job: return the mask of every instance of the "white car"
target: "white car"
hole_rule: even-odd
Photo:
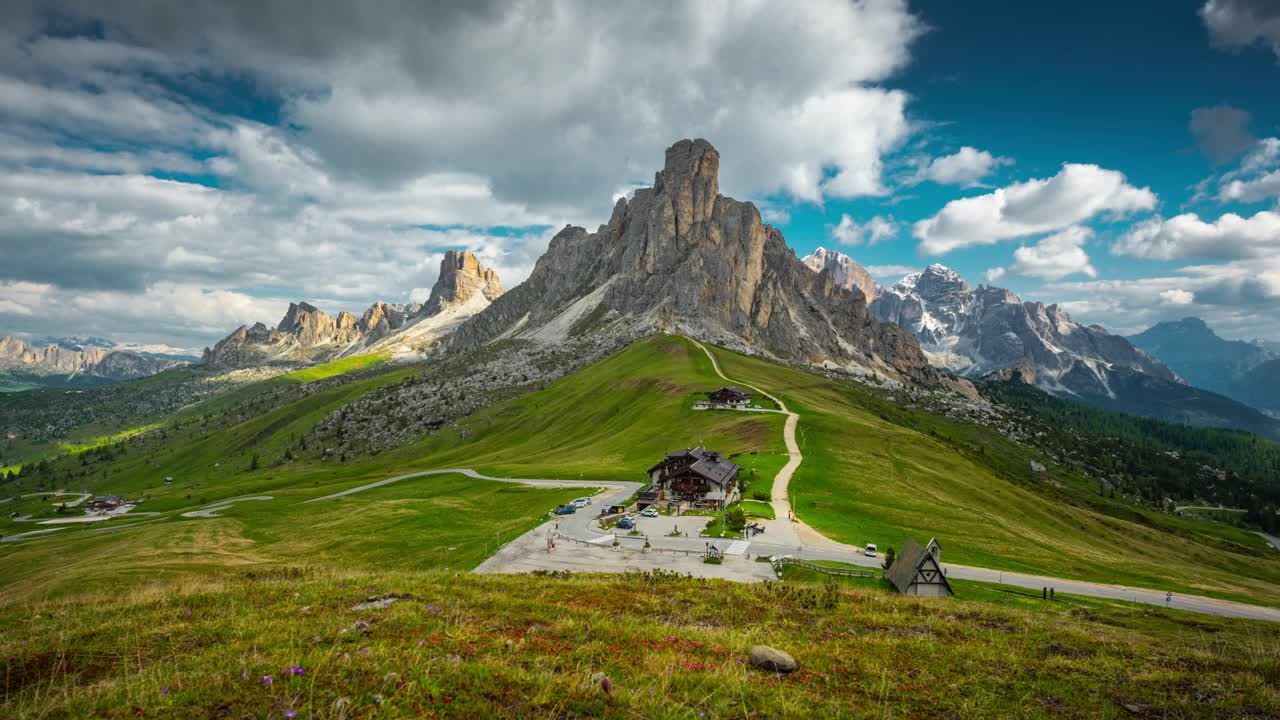
[[[586,507],[587,503],[580,499],[576,499],[570,503],[573,507],[577,509],[581,509]]]
[[[650,506],[640,513],[642,517],[648,517],[650,518],[659,516],[658,510]]]
[[[873,543],[868,543],[865,549],[865,555],[869,557],[876,557],[878,550],[877,545]]]

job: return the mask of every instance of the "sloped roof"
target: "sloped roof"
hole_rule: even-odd
[[[892,566],[886,571],[885,576],[899,592],[906,593],[923,564],[933,562],[932,557],[925,548],[921,546],[912,539],[908,538]],[[940,578],[949,591],[953,593],[945,574],[941,574]]]
[[[670,460],[683,459],[690,463],[688,467],[691,471],[700,475],[714,483],[722,486],[739,472],[739,465],[723,458],[720,454],[701,447],[691,449],[675,451],[666,453],[664,460],[650,468],[647,472],[651,473]]]

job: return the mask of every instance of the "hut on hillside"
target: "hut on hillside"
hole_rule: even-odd
[[[667,453],[663,460],[648,470],[653,484],[652,488],[658,491],[658,499],[669,502],[687,502],[716,509],[723,508],[739,499],[740,493],[738,482],[739,466],[723,457],[718,453],[699,447]]]
[[[909,537],[893,564],[886,572],[886,577],[899,593],[921,596],[948,596],[954,593],[940,565],[940,546],[935,539],[931,539],[926,547],[922,547]]]

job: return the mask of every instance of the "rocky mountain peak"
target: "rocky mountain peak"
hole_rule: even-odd
[[[459,251],[449,250],[442,260],[439,275],[425,306],[428,312],[434,313],[465,304],[479,295],[490,302],[501,296],[504,292],[496,272],[483,266],[472,252],[467,250]]]
[[[654,190],[659,193],[664,192],[678,193],[685,185],[696,184],[713,199],[718,193],[718,174],[720,154],[706,139],[685,139],[674,144],[666,150],[664,168],[655,175]]]
[[[842,287],[859,290],[869,302],[879,294],[880,288],[874,279],[863,267],[850,257],[840,252],[820,247],[802,259],[802,262],[816,272],[827,270],[831,273],[834,281]]]
[[[449,341],[452,348],[470,348],[503,336],[553,342],[596,330],[640,335],[660,331],[681,333],[731,347],[800,362],[867,368],[936,383],[943,381],[929,366],[914,339],[899,328],[877,322],[868,314],[866,296],[837,285],[830,273],[814,272],[797,258],[777,229],[764,224],[755,205],[718,194],[719,153],[706,140],[682,140],[667,148],[663,169],[655,174],[654,187],[637,189],[630,199],[617,200],[609,222],[594,233],[569,225],[556,235],[526,282],[506,293],[456,331]]]

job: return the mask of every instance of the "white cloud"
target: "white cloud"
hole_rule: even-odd
[[[191,345],[216,322],[116,323],[105,308],[154,307],[157,294],[201,304],[218,297],[331,299],[356,312],[373,299],[404,300],[433,282],[441,250],[466,245],[497,268],[508,288],[526,277],[552,229],[569,222],[590,226],[608,216],[614,189],[648,184],[666,146],[682,137],[707,137],[722,151],[721,191],[741,197],[784,197],[808,202],[885,193],[881,158],[909,139],[908,95],[889,85],[924,27],[900,0],[658,5],[636,2],[619,10],[588,2],[467,4],[405,3],[393,13],[374,6],[318,0],[269,12],[238,10],[233,3],[190,2],[181,13],[159,13],[144,4],[71,4],[66,17],[102,28],[101,37],[42,37],[38,17],[0,30],[0,280],[47,283],[55,290],[30,302],[6,298],[52,324],[34,330],[70,333],[112,327],[128,331],[118,339]],[[280,114],[273,127],[240,116],[261,110]],[[881,239],[886,227],[869,221],[865,240]],[[62,314],[54,305],[80,307],[77,315]],[[76,297],[100,298],[101,304],[74,304]]]
[[[1268,45],[1280,60],[1280,6],[1270,0],[1208,0],[1199,12],[1208,29],[1214,45],[1227,48],[1242,48],[1257,44]]]
[[[921,166],[915,175],[909,180],[910,184],[927,181],[943,184],[971,187],[978,184],[981,180],[996,171],[999,167],[1013,164],[1013,159],[995,156],[990,153],[966,145],[954,154],[934,158]]]
[[[864,266],[864,269],[877,280],[888,279],[896,280],[907,275],[921,271],[918,267],[907,265],[888,264],[886,265],[872,265]]]
[[[1093,233],[1090,229],[1078,226],[1072,226],[1042,239],[1035,245],[1018,248],[1014,253],[1011,271],[1024,276],[1048,280],[1056,280],[1075,274],[1084,274],[1090,277],[1097,277],[1097,272],[1082,246],[1092,237]]]
[[[768,223],[776,225],[785,225],[789,223],[791,218],[789,210],[785,208],[771,207],[764,207],[761,211],[763,220]]]
[[[1272,198],[1280,198],[1280,138],[1270,137],[1259,141],[1242,161],[1239,169],[1226,174],[1221,178],[1218,195],[1220,201],[1258,202]]]
[[[1006,276],[1008,272],[1006,268],[1002,267],[995,267],[987,270],[984,274],[985,279],[987,284],[991,285],[999,281]]]
[[[1191,315],[1200,317],[1225,336],[1240,338],[1280,338],[1280,255],[1261,258],[1183,267],[1167,275],[1124,280],[1099,280],[1049,283],[1041,290],[1044,294],[1055,297],[1080,321],[1104,324],[1113,331],[1127,334],[1140,331],[1161,320],[1174,320]]]
[[[857,223],[847,214],[842,214],[839,224],[830,227],[830,235],[840,243],[846,245],[860,245],[864,243],[872,246],[883,240],[896,237],[899,231],[899,225],[890,217],[874,216],[862,224]]]
[[[1121,214],[1154,209],[1156,202],[1156,195],[1147,188],[1138,188],[1128,184],[1122,173],[1087,164],[1065,164],[1060,172],[1051,178],[1016,183],[983,195],[949,201],[937,215],[915,223],[914,234],[920,241],[919,249],[923,254],[938,255],[965,247],[994,244],[1003,240],[1051,232],[1084,222],[1104,213]]]
[[[1196,213],[1185,213],[1166,220],[1158,217],[1137,224],[1112,245],[1112,254],[1159,260],[1192,259],[1229,259],[1272,256],[1280,252],[1280,212],[1261,211],[1248,218],[1232,213],[1225,214],[1213,222],[1204,222]]]

